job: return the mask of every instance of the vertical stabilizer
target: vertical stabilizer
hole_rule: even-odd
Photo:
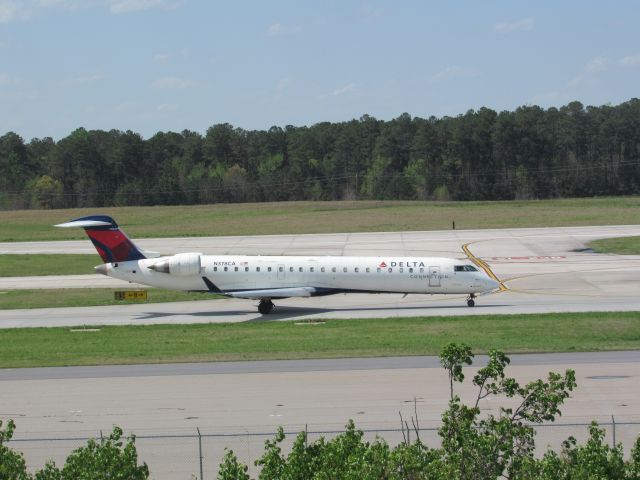
[[[118,226],[116,222],[111,217],[104,215],[93,215],[76,219],[66,223],[55,225],[57,227],[67,228],[74,227],[83,227],[102,259],[104,263],[110,263],[144,259],[146,257],[142,252],[127,236]]]

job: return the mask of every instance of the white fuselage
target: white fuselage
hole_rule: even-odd
[[[116,263],[106,264],[104,273],[112,277],[136,283],[174,290],[219,292],[233,297],[250,298],[282,298],[294,296],[313,296],[347,292],[411,293],[430,294],[474,294],[496,289],[500,285],[484,272],[474,267],[469,261],[434,257],[383,257],[283,256],[199,255],[199,268],[186,274],[164,273],[148,268],[168,261],[171,257],[163,257]]]

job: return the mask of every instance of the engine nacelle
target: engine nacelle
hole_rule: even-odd
[[[200,274],[201,266],[201,253],[180,253],[149,266],[148,268],[160,273],[165,273],[177,276],[191,276]]]

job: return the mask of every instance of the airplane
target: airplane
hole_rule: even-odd
[[[321,296],[343,293],[466,294],[467,305],[473,308],[477,294],[488,293],[499,288],[501,284],[469,262],[451,258],[390,256],[386,257],[291,256],[206,255],[202,253],[191,252],[165,256],[138,248],[119,227],[113,218],[105,215],[90,215],[57,225],[63,228],[82,227],[97,250],[104,263],[94,268],[97,273],[126,281],[170,290],[197,291],[220,294],[229,297],[259,300],[258,310],[263,316],[272,312],[274,299]]]

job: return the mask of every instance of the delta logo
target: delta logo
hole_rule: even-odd
[[[424,262],[420,261],[405,260],[403,261],[392,261],[388,264],[384,261],[380,262],[379,268],[386,268],[387,266],[392,267],[425,267]]]

